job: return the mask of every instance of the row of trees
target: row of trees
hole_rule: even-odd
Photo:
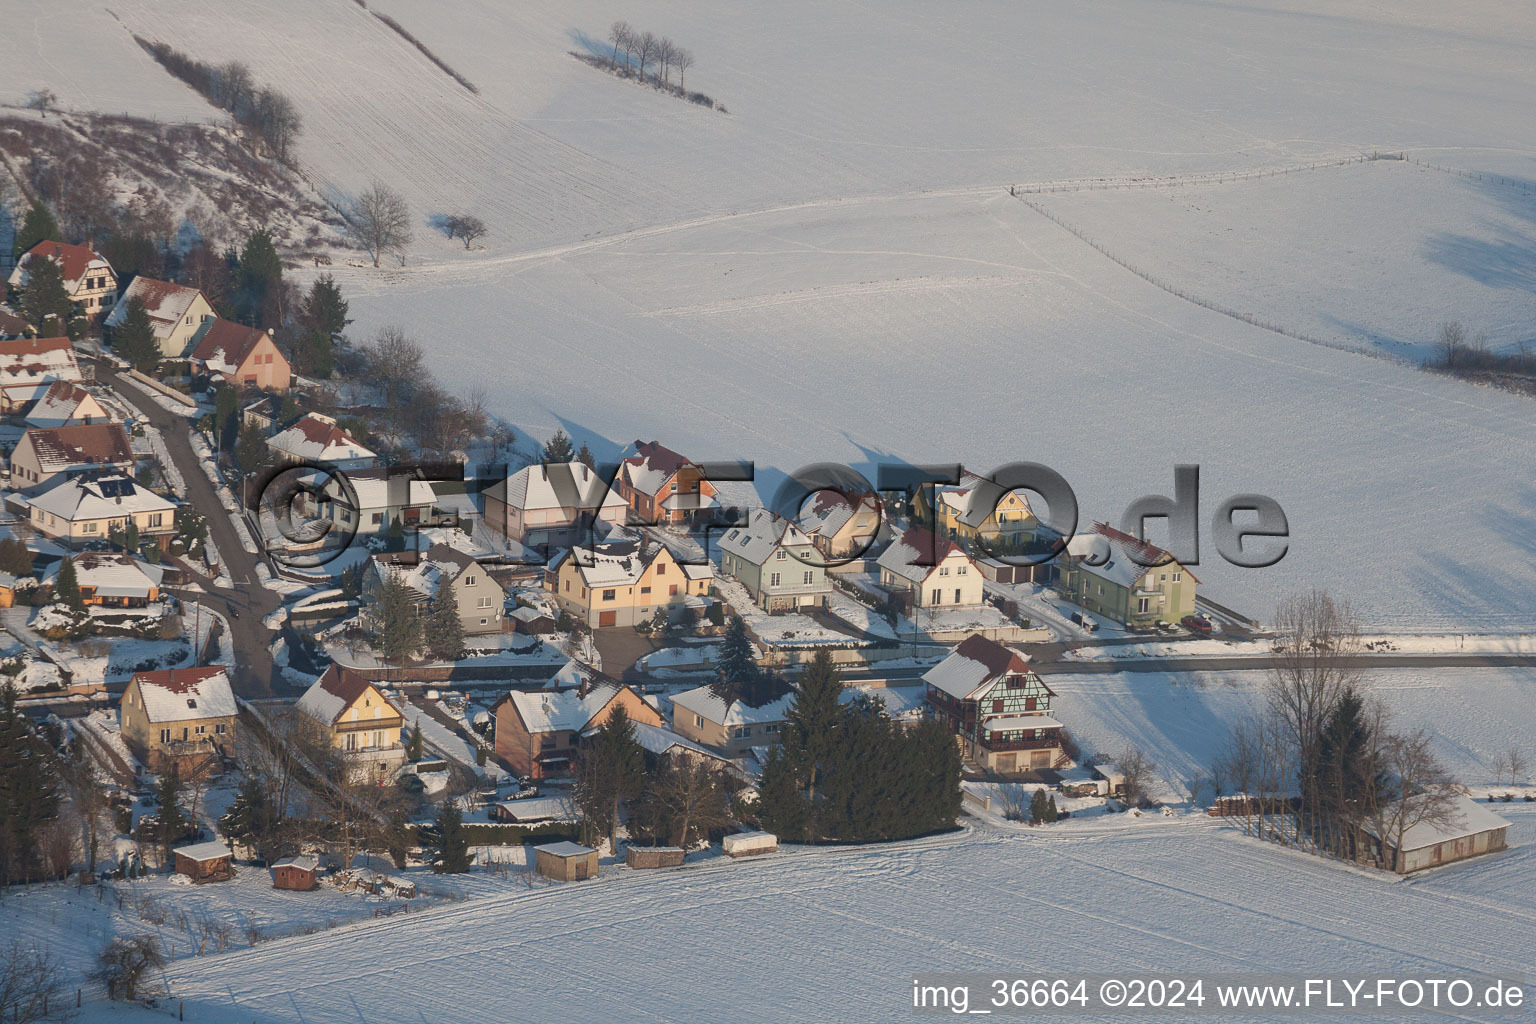
[[[451,661],[463,656],[464,634],[452,581],[444,581],[423,615],[416,592],[391,572],[366,588],[367,621],[379,654],[387,661],[401,662],[416,655],[424,649],[436,660]]]
[[[278,160],[286,163],[301,131],[302,120],[294,104],[283,94],[272,88],[258,85],[248,66],[239,60],[217,65],[206,63],[176,50],[167,44],[154,42],[135,36],[136,42],[170,73],[188,84],[214,105],[230,113],[249,138],[257,142]]]
[[[635,29],[624,21],[615,21],[611,27],[608,39],[613,48],[609,66],[617,71],[620,65],[619,54],[624,53],[624,68],[634,67],[643,81],[646,77],[646,68],[654,65],[660,69],[655,79],[662,85],[670,85],[670,74],[674,69],[679,75],[678,89],[685,89],[685,73],[694,63],[694,57],[690,51],[674,43],[667,37]]]

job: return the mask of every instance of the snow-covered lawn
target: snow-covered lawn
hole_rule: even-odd
[[[779,648],[856,644],[860,642],[856,637],[828,628],[806,615],[797,612],[770,614],[758,608],[745,587],[737,581],[717,576],[715,585],[721,597],[731,606],[731,610],[742,618],[759,640],[772,647]]]

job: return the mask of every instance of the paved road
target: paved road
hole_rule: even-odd
[[[204,592],[180,594],[222,614],[229,624],[234,647],[235,662],[232,682],[238,695],[249,698],[269,697],[283,687],[268,650],[276,635],[263,624],[263,619],[281,604],[278,597],[262,587],[256,573],[257,557],[246,551],[218,495],[203,469],[203,462],[190,443],[190,420],[161,406],[143,386],[119,374],[108,364],[100,363],[97,370],[97,379],[109,382],[160,430],[168,451],[186,486],[186,500],[204,514],[227,575],[235,585],[229,588],[218,587],[205,578],[198,582]]]

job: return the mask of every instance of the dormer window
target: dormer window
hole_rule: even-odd
[[[187,701],[187,705],[189,709],[196,709],[197,704],[195,699],[189,698]]]

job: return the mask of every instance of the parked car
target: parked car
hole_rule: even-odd
[[[1204,635],[1212,632],[1212,623],[1204,617],[1199,615],[1187,615],[1181,621],[1181,625],[1192,632]]]
[[[1087,615],[1079,612],[1074,612],[1071,616],[1071,621],[1078,625],[1088,632],[1096,632],[1098,628],[1098,623]]]

